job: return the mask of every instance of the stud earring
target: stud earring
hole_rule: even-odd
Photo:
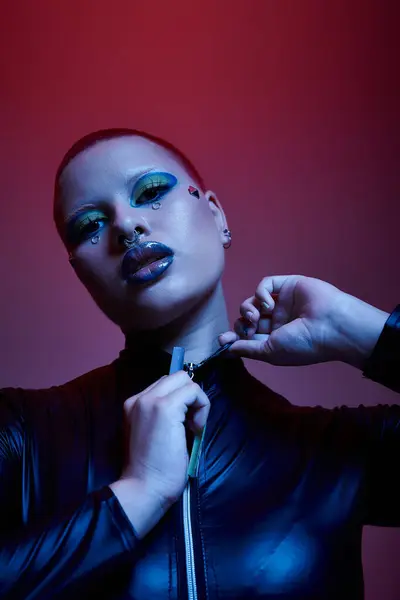
[[[232,240],[232,235],[230,230],[226,229],[225,228],[223,232],[227,237],[228,235],[228,242],[225,242],[223,245],[224,248],[226,249],[230,248]]]

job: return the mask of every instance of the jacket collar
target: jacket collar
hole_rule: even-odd
[[[232,343],[224,345],[199,363],[184,363],[184,371],[193,372],[195,381],[199,383],[214,382],[219,378],[225,379],[225,376],[232,377],[240,371],[245,370],[243,360],[239,357],[235,357],[226,352]],[[138,344],[133,344],[128,335],[125,340],[125,348],[120,352],[119,359],[123,363],[127,363],[135,369],[135,367],[142,372],[150,373],[156,378],[169,373],[170,366],[172,355],[168,352],[158,347],[142,344],[139,349]]]

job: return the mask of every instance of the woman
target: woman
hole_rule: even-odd
[[[264,598],[295,599],[362,598],[361,534],[364,523],[397,526],[400,521],[400,498],[396,476],[400,455],[400,407],[390,406],[327,409],[295,407],[255,379],[245,369],[242,356],[277,364],[306,364],[339,359],[365,371],[365,375],[399,391],[399,308],[390,316],[320,280],[297,276],[263,278],[252,296],[244,301],[234,331],[230,331],[221,283],[225,250],[232,242],[225,215],[215,194],[207,190],[193,165],[173,146],[148,134],[127,130],[107,130],[84,137],[66,155],[57,174],[54,213],[57,228],[69,254],[70,264],[99,307],[126,335],[126,347],[115,362],[61,386],[43,390],[4,389],[1,398],[1,517],[0,598],[128,598],[143,599],[196,598]],[[194,476],[188,480],[187,471],[194,433],[204,435]],[[174,346],[185,348],[185,368],[168,375]]]

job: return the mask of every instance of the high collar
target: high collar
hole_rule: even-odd
[[[241,358],[230,355],[227,351],[232,344],[232,342],[223,346],[199,363],[184,362],[184,370],[193,373],[195,381],[199,383],[222,378],[226,375],[231,377],[239,372],[245,371],[245,367]],[[125,340],[125,347],[120,353],[120,360],[137,368],[141,371],[151,372],[155,376],[161,376],[169,373],[170,366],[172,355],[165,350],[143,343],[138,347],[137,343],[133,344],[128,335]]]

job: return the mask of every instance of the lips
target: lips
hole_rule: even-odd
[[[167,257],[173,257],[174,253],[171,248],[159,242],[151,241],[147,241],[138,244],[133,248],[127,251],[122,262],[121,270],[123,279],[129,281],[141,268],[150,264],[160,259]]]

